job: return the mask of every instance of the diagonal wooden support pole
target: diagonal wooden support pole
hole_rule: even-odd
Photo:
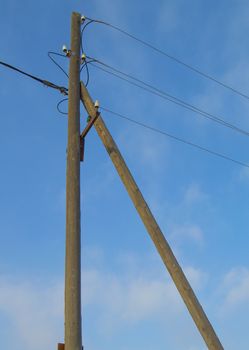
[[[100,115],[96,121],[95,120],[94,126],[108,153],[113,163],[127,190],[129,195],[135,206],[149,234],[163,261],[175,284],[193,319],[209,350],[223,350],[223,347],[196,296],[183,272],[170,247],[141,193],[126,164],[117,146]],[[89,115],[93,119],[96,115],[96,110],[92,100],[84,84],[81,82],[81,99]]]

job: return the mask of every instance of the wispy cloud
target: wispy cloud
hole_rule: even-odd
[[[83,271],[82,280],[84,281],[82,296],[84,309],[88,315],[92,314],[94,318],[94,324],[102,336],[107,334],[112,335],[126,327],[154,320],[169,323],[180,318],[184,322],[183,312],[185,308],[177,291],[167,272],[161,273],[155,268],[153,274],[150,265],[150,273],[146,274],[146,270],[134,267],[135,273],[111,271],[102,266],[93,266]],[[13,339],[17,339],[18,348],[28,350],[50,348],[55,347],[58,341],[63,341],[63,295],[64,289],[63,280],[59,279],[55,282],[47,282],[47,284],[27,279],[23,281],[5,277],[0,277],[0,311],[11,322]],[[198,290],[202,288],[206,277],[202,271],[193,267],[186,267],[184,270],[193,286]]]
[[[191,183],[186,189],[184,196],[184,202],[188,205],[190,205],[205,199],[207,196],[202,190],[199,184],[195,183]]]
[[[249,269],[245,267],[238,267],[230,270],[224,277],[222,284],[222,288],[225,296],[224,303],[222,309],[228,311],[235,310],[233,309],[239,307],[242,305],[249,305]]]
[[[199,226],[195,225],[189,225],[186,224],[182,225],[177,225],[173,226],[172,230],[170,235],[172,240],[176,242],[178,244],[184,240],[184,241],[189,240],[199,245],[200,246],[202,246],[204,242],[204,235],[202,230]]]
[[[18,281],[13,279],[0,277],[0,309],[2,314],[7,316],[7,320],[11,322],[13,340],[16,338],[16,348],[30,350],[35,349],[40,350],[47,348],[55,347],[57,342],[59,341],[60,329],[62,325],[63,305],[63,286],[61,282],[50,283],[50,285],[46,285],[29,281]]]

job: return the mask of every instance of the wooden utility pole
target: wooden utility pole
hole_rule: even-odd
[[[80,37],[81,15],[77,13],[72,13],[71,20],[71,38],[69,78],[68,105],[68,131],[66,189],[66,250],[65,273],[65,350],[82,350],[81,319],[81,255],[80,251],[81,247],[80,228]]]
[[[127,166],[118,148],[104,122],[100,115],[94,123],[95,128],[107,151],[117,171],[123,182],[125,187],[139,214],[146,228],[174,282],[194,321],[209,350],[223,350],[223,347],[218,338],[213,328],[192,289],[161,230],[149,208]],[[86,88],[82,82],[81,85],[81,99],[89,115],[92,119],[96,117],[96,110],[92,100]]]

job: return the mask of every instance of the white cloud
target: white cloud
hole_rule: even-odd
[[[120,324],[140,321],[153,318],[158,316],[167,310],[173,313],[172,306],[173,305],[174,312],[179,313],[180,300],[172,283],[165,273],[165,279],[161,278],[147,278],[144,276],[136,276],[129,278],[125,276],[113,274],[104,274],[98,270],[87,271],[85,276],[86,286],[86,298],[84,298],[86,305],[98,305],[102,310],[102,316],[107,313],[109,314],[109,320],[112,326],[115,319],[116,327],[118,319]],[[91,292],[89,296],[87,289]]]
[[[208,278],[207,274],[200,269],[195,268],[191,266],[189,266],[184,269],[184,272],[192,287],[197,290],[201,290],[206,283],[208,279]]]
[[[162,168],[168,165],[167,164],[169,148],[167,140],[163,137],[159,137],[154,133],[147,130],[139,129],[135,126],[132,126],[124,132],[119,136],[120,140],[120,144],[124,147],[125,151],[129,153],[136,162],[142,165],[145,172],[149,166],[150,171],[158,172],[162,172]]]
[[[191,184],[190,184],[186,190],[185,194],[184,195],[184,200],[186,203],[187,204],[192,204],[201,200],[205,199],[206,197],[206,196],[202,191],[199,185],[195,183]]]
[[[159,273],[156,268],[154,274],[137,269],[135,274],[105,271],[102,267],[84,270],[82,277],[83,292],[82,297],[84,310],[89,314],[94,315],[95,325],[102,335],[113,334],[127,326],[153,320],[163,322],[170,323],[176,320],[183,322],[184,316],[183,309],[187,313],[179,294],[169,276],[165,271]],[[62,279],[54,283],[42,283],[30,280],[22,281],[0,277],[0,312],[7,317],[5,327],[11,327],[11,332],[20,350],[47,349],[56,347],[56,343],[63,340],[63,297],[64,287]],[[195,289],[200,289],[205,278],[205,274],[193,267],[186,267],[185,272]]]
[[[200,246],[202,246],[204,242],[204,235],[202,230],[199,226],[195,225],[190,225],[186,224],[184,225],[177,225],[173,226],[172,230],[170,235],[172,240],[179,244],[181,242],[184,240],[191,241],[199,245]]]
[[[223,309],[230,310],[241,305],[245,305],[245,304],[249,305],[249,269],[244,267],[237,267],[239,268],[234,268],[228,272],[225,276],[223,281],[222,286],[225,295]]]
[[[30,350],[34,349],[41,350],[52,346],[56,347],[56,343],[59,342],[60,330],[61,323],[63,312],[63,286],[60,282],[53,283],[47,286],[43,284],[38,283],[15,281],[12,279],[0,277],[0,309],[2,314],[7,316],[7,320],[10,320],[13,338],[17,338],[18,348],[22,349]],[[5,325],[7,328],[8,324],[6,321]]]
[[[155,269],[154,277],[150,270],[149,277],[145,270],[132,274],[103,272],[102,270],[93,269],[85,272],[83,277],[86,288],[83,291],[84,306],[89,307],[98,307],[97,313],[101,324],[101,328],[108,332],[114,332],[116,328],[148,320],[160,320],[168,321],[176,317],[181,317],[184,306],[180,296],[173,282],[166,271],[158,273]],[[188,279],[195,290],[200,290],[205,284],[207,280],[206,274],[199,269],[190,266],[183,268]]]

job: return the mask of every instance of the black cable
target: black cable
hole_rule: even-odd
[[[89,77],[90,79],[89,74],[88,64],[86,61],[85,69],[86,67],[87,76],[87,80],[85,84],[86,88],[87,87],[89,82]]]
[[[50,56],[53,55],[59,56],[64,58],[68,57],[64,55],[56,52],[51,51],[47,53],[49,57],[56,66],[69,78],[68,73],[67,75],[66,71]],[[86,60],[85,62],[80,69],[80,74],[85,67],[86,69],[87,75],[87,79],[85,84],[86,88],[89,82],[89,70],[87,65],[88,63]],[[66,113],[64,113],[59,110],[59,107],[62,102],[66,100],[64,99],[57,104],[57,109],[60,113],[64,114],[68,114]],[[83,28],[81,32],[81,36],[82,36],[84,28],[89,24],[92,22],[88,22]],[[81,41],[81,48],[82,46],[82,39]]]
[[[239,161],[235,159],[229,157],[225,155],[201,146],[192,142],[186,140],[166,132],[137,121],[131,118],[126,116],[119,113],[114,112],[111,110],[104,107],[99,108],[106,112],[116,116],[132,123],[152,131],[158,133],[175,140],[188,145],[216,156],[232,162],[237,164],[241,166],[249,168],[249,165],[245,163]]]
[[[18,72],[35,80],[39,82],[43,83],[44,80],[35,76],[25,72],[11,65],[4,62],[0,61],[0,64],[6,67]]]
[[[205,111],[176,97],[165,92],[143,81],[123,72],[104,63],[98,60],[94,60],[95,62],[100,64],[118,73],[116,74],[100,67],[95,65],[96,64],[91,63],[92,66],[101,70],[133,85],[148,92],[173,103],[179,106],[189,110],[193,112],[217,123],[221,125],[232,129],[233,130],[243,134],[249,137],[249,132],[238,127],[232,124],[227,122],[221,118],[215,115]],[[120,74],[139,83],[145,85],[142,86],[118,75]]]
[[[68,89],[62,86],[59,86],[55,84],[43,79],[36,76],[30,74],[9,64],[2,61],[0,61],[0,65],[2,65],[6,67],[11,69],[12,70],[16,71],[21,74],[33,79],[34,80],[39,82],[42,83],[42,84],[55,89],[58,90],[65,95],[67,95],[68,91]]]
[[[90,21],[86,23],[83,27],[81,31],[80,42],[82,56],[84,54],[83,39],[83,34],[88,25],[92,24],[93,23],[95,22],[92,20],[88,20]],[[83,69],[86,68],[87,78],[85,85],[86,87],[88,86],[90,77],[89,72],[88,63],[86,59],[85,62],[82,66],[80,70],[81,73]],[[90,60],[91,62],[94,60]]]
[[[90,77],[88,65],[89,64],[93,62],[95,62],[95,60],[93,59],[88,60],[86,59],[80,70],[80,74],[84,68],[86,68],[87,76],[87,80],[85,84],[86,88],[87,87],[90,79]]]
[[[89,74],[88,63],[90,62],[85,61],[80,70],[80,74],[84,68],[86,68],[87,78],[87,82],[86,80],[85,86],[87,86],[89,82]]]
[[[84,53],[83,42],[83,35],[84,31],[88,25],[92,24],[93,22],[94,24],[94,20],[89,20],[89,22],[84,25],[81,31],[81,38],[80,43],[81,47],[81,51],[82,55]]]
[[[249,100],[249,96],[232,87],[227,84],[222,82],[208,74],[203,72],[200,70],[189,64],[188,64],[181,60],[149,43],[122,29],[118,27],[104,21],[98,20],[94,20],[87,17],[86,16],[87,19],[95,22],[96,23],[102,24],[107,26],[127,36],[149,48],[162,55],[172,60],[190,70],[200,75],[205,78],[210,80],[223,87]]]
[[[55,60],[56,59],[53,59],[51,55],[56,55],[61,57],[66,58],[67,56],[54,52],[50,51],[48,52],[48,56],[55,65],[69,78],[68,74],[66,72]]]
[[[66,112],[61,111],[59,107],[62,103],[68,100],[68,98],[65,98],[61,100],[57,103],[57,107],[56,107],[59,113],[63,114],[64,115],[68,115],[68,113]]]
[[[91,62],[93,61],[91,59],[89,62],[86,59],[80,70],[80,74],[84,68],[86,68],[87,76],[87,80],[85,84],[86,88],[89,82],[89,74],[88,63]],[[59,107],[64,101],[68,100],[68,98],[65,98],[58,102],[57,107],[58,112],[64,115],[68,115],[68,113],[61,111]]]
[[[81,67],[80,70],[80,74],[84,68],[86,64],[86,62],[84,62]]]

